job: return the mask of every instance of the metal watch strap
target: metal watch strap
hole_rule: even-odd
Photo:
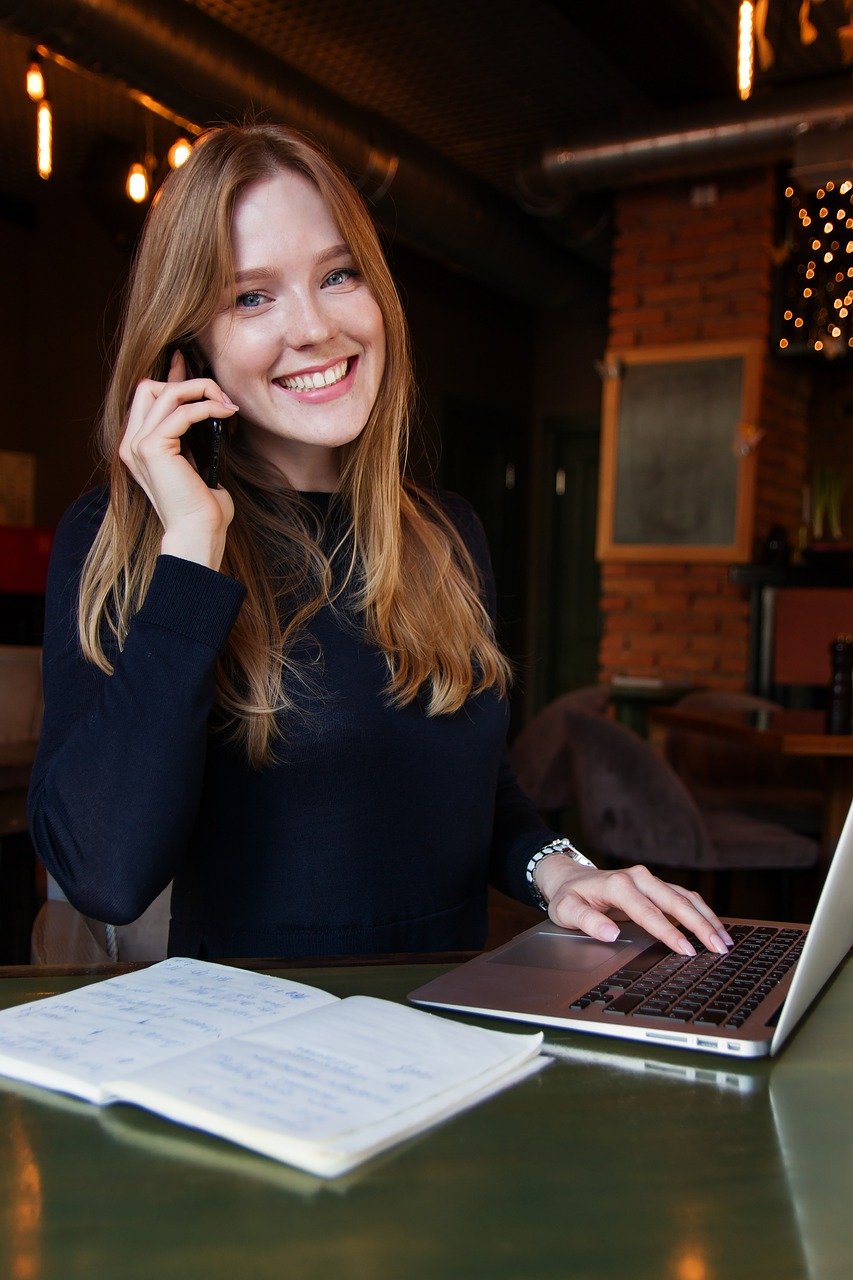
[[[578,850],[567,838],[558,838],[543,847],[532,856],[526,868],[526,879],[537,906],[545,912],[548,908],[548,903],[537,886],[534,877],[535,868],[543,859],[556,854],[563,854],[579,864],[595,869],[595,864]]]

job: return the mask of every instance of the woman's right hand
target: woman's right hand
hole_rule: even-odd
[[[188,379],[184,355],[176,350],[165,382],[146,379],[137,386],[118,454],[150,500],[163,525],[162,552],[219,569],[224,551],[227,530],[234,513],[232,498],[223,488],[209,489],[189,459],[181,451],[181,439],[192,425],[211,418],[230,418],[238,409],[211,378]]]

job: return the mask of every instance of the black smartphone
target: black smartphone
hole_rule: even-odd
[[[223,420],[216,418],[212,418],[193,425],[186,434],[193,459],[200,475],[208,487],[214,488],[218,487],[221,456],[226,430]]]
[[[210,489],[218,487],[220,466],[223,444],[227,434],[226,423],[216,417],[194,424],[184,437],[200,476]],[[189,343],[179,347],[184,358],[188,378],[212,376],[212,371],[205,366],[194,343]]]

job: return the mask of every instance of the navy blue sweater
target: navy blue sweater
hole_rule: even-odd
[[[504,753],[508,705],[492,691],[470,698],[456,714],[429,718],[420,699],[403,708],[388,706],[385,655],[365,641],[346,605],[321,609],[299,646],[307,676],[299,715],[288,716],[274,766],[250,768],[241,750],[211,728],[215,666],[244,598],[243,586],[225,575],[174,557],[160,556],[144,605],[133,620],[123,651],[109,650],[116,672],[108,677],[82,658],[75,623],[81,567],[107,507],[104,489],[80,498],[59,524],[50,568],[44,648],[45,717],[30,790],[30,827],[38,852],[71,901],[84,914],[114,923],[130,922],[174,879],[169,953],[203,957],[310,956],[479,948],[485,940],[487,883],[529,903],[524,871],[531,854],[552,837],[513,779]],[[491,570],[482,528],[468,505],[451,496],[444,501],[481,570],[488,599],[493,600]],[[323,519],[329,502],[318,494],[310,499]]]

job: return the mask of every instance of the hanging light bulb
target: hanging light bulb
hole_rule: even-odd
[[[737,72],[738,89],[741,100],[749,99],[752,91],[753,75],[754,7],[750,0],[742,0],[739,10],[738,33]]]
[[[149,182],[148,173],[145,166],[139,162],[134,162],[128,172],[125,189],[128,197],[137,204],[143,203],[147,199],[149,192]]]
[[[35,50],[31,55],[30,61],[26,73],[26,91],[30,99],[35,102],[41,101],[45,95],[45,83],[39,54]]]
[[[49,102],[44,98],[38,103],[37,114],[37,167],[39,176],[46,181],[51,175],[52,169],[52,114]]]
[[[184,164],[191,154],[192,146],[190,142],[184,137],[180,137],[173,143],[168,152],[167,157],[170,167],[174,169],[180,168]]]

